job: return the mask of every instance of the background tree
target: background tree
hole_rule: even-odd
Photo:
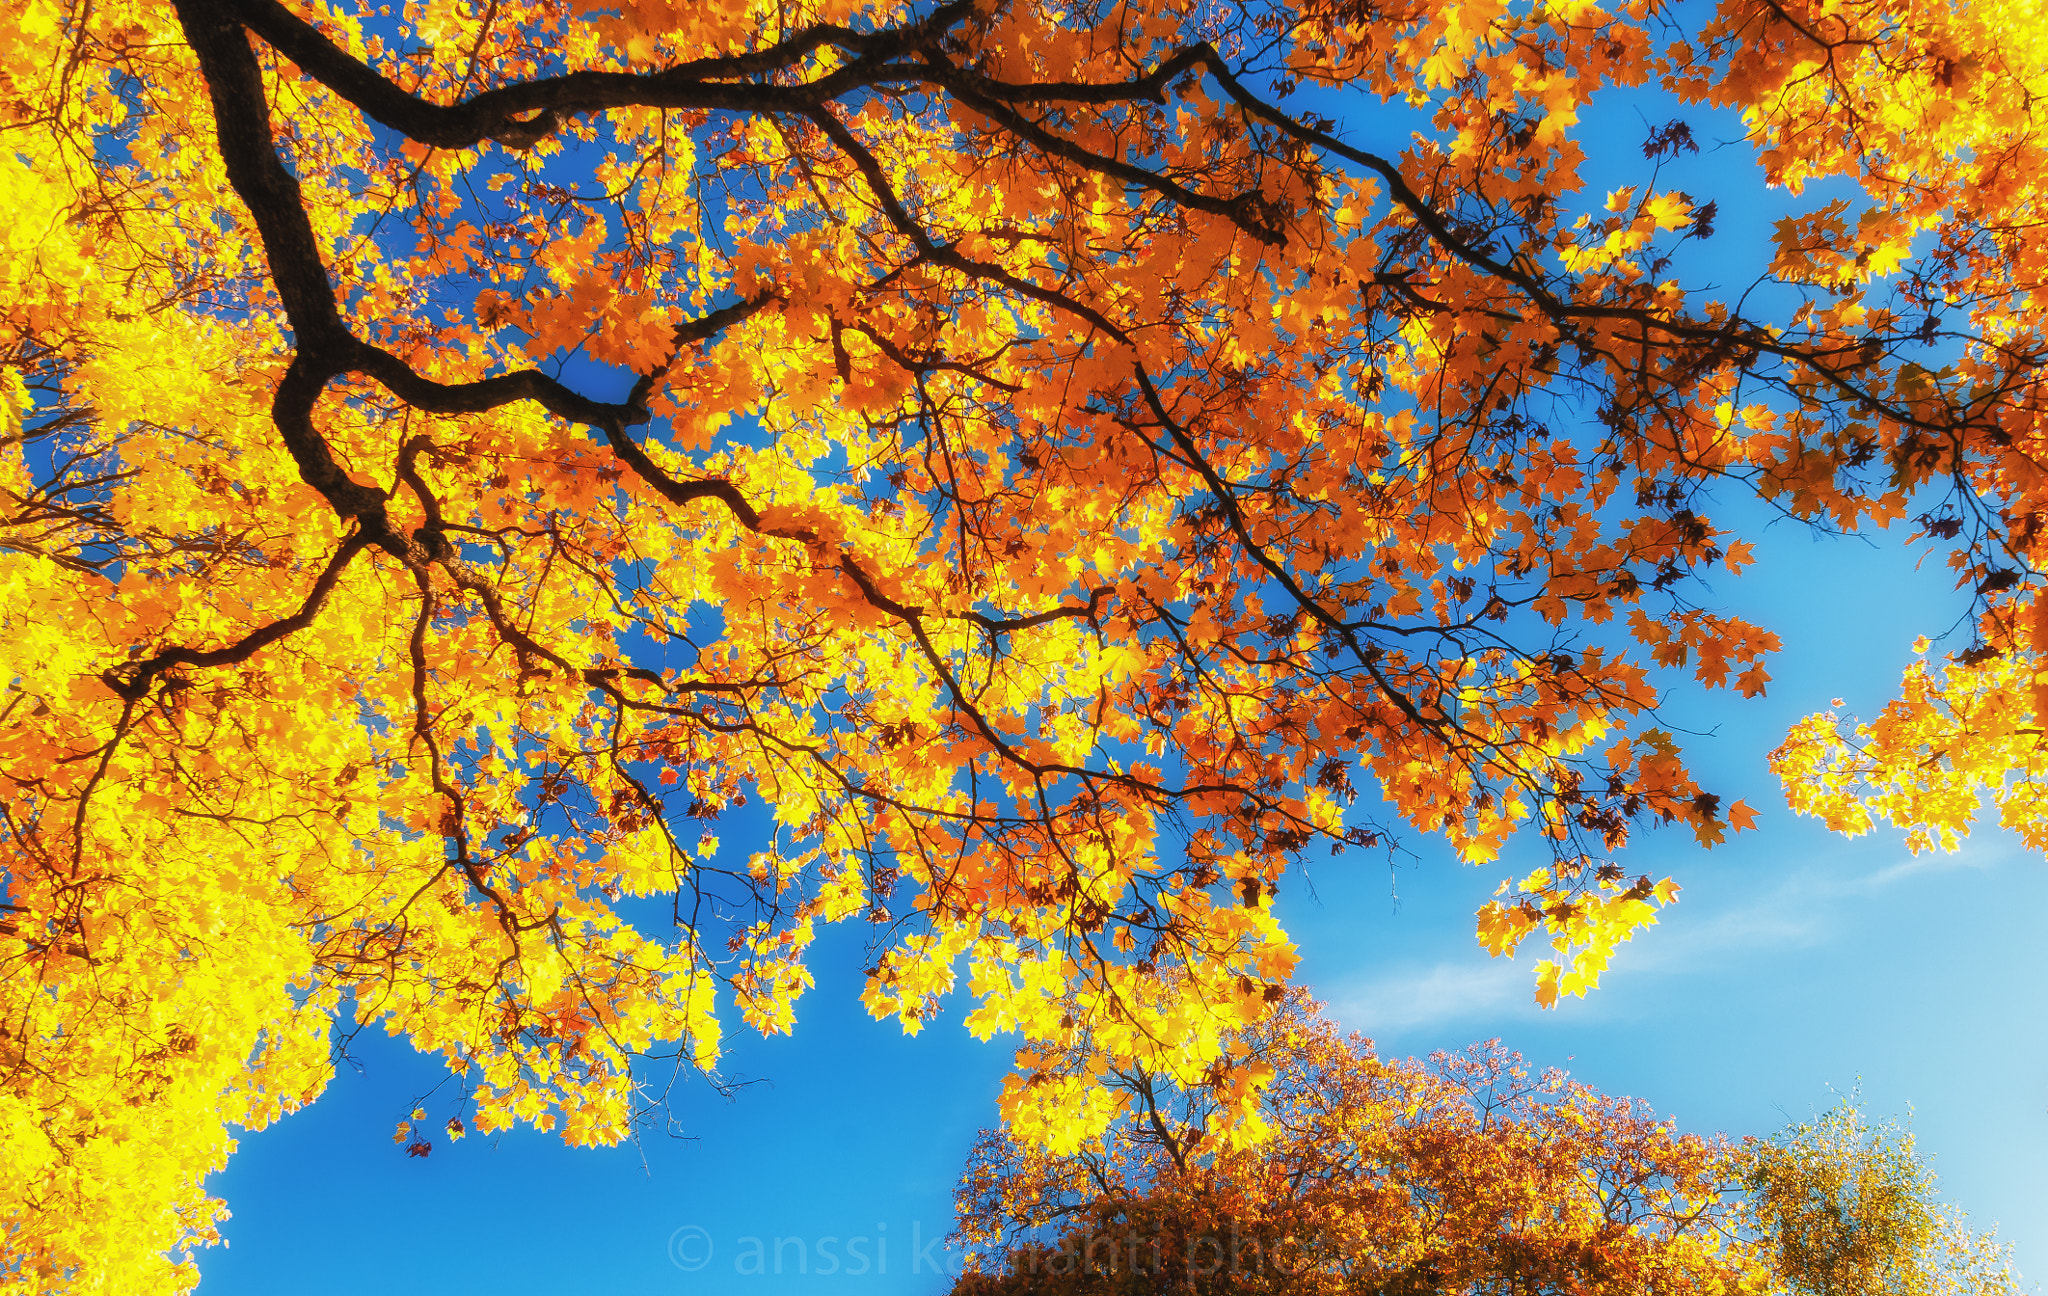
[[[1897,1129],[1872,1129],[1851,1104],[1765,1143],[1686,1136],[1634,1100],[1603,1096],[1555,1071],[1533,1075],[1496,1040],[1424,1063],[1379,1058],[1362,1035],[1343,1035],[1297,990],[1274,1016],[1234,1038],[1232,1078],[1190,1087],[1139,1067],[1106,1070],[1119,1112],[1104,1132],[1074,1152],[1057,1156],[991,1129],[974,1149],[957,1191],[958,1235],[976,1258],[952,1289],[963,1296],[1086,1293],[1371,1293],[1378,1296],[1706,1293],[2015,1295],[2019,1289],[2004,1249],[1969,1229],[1960,1211],[1934,1202],[1932,1173]],[[1090,1066],[1085,1045],[1048,1066]]]
[[[1833,1296],[1837,1293],[1913,1296],[2017,1290],[2008,1256],[1990,1235],[1974,1234],[1957,1208],[1936,1201],[1933,1170],[1915,1154],[1912,1135],[1891,1123],[1872,1125],[1851,1101],[1816,1119],[1791,1127],[1771,1141],[1747,1143],[1737,1163],[1746,1192],[1747,1219],[1768,1250],[1772,1270],[1796,1296]]]
[[[1299,852],[1432,832],[1481,863],[1526,829],[1550,858],[1479,915],[1495,953],[1547,935],[1538,998],[1585,991],[1615,947],[1676,893],[1609,860],[1641,823],[1679,822],[1710,843],[1749,816],[1698,785],[1655,716],[1654,664],[1759,692],[1772,635],[1691,601],[1691,576],[1750,556],[1708,513],[1709,486],[1845,529],[1922,513],[1976,600],[1978,643],[1907,684],[1912,720],[1867,739],[1809,725],[1780,758],[1804,805],[1854,828],[1873,780],[1940,787],[1878,810],[1953,832],[1986,785],[2017,815],[2030,806],[2038,491],[2041,27],[2025,6],[1731,0],[1693,32],[1655,3],[880,4],[844,0],[350,5],[269,0],[21,2],[0,45],[1,230],[0,836],[0,1200],[13,1286],[189,1284],[167,1253],[212,1236],[204,1179],[231,1139],[318,1094],[336,1020],[376,1023],[447,1060],[479,1129],[528,1121],[578,1142],[617,1140],[649,1100],[648,1056],[709,1067],[726,1017],[787,1030],[819,923],[875,922],[865,1001],[915,1029],[965,968],[976,1029],[1055,1049],[1083,1030],[1106,1057],[1191,1081],[1227,1063],[1226,1031],[1269,1010],[1294,963],[1270,896]],[[1774,183],[1847,176],[1857,193],[1780,224],[1773,259],[1729,293],[1694,290],[1682,266],[1717,214],[1657,178],[1693,141],[1682,121],[1651,132],[1637,186],[1586,195],[1573,128],[1594,92],[1651,83],[1741,113]],[[1110,1118],[1101,1086],[1080,1074],[1005,1099],[1022,1135],[1072,1149]],[[1337,94],[1427,110],[1420,136],[1326,118]],[[713,821],[750,799],[773,806],[775,834],[760,850],[721,851]]]
[[[1621,1293],[1716,1292],[1741,1289],[1746,1251],[1734,1244],[1724,1191],[1728,1145],[1679,1133],[1630,1100],[1604,1097],[1554,1071],[1535,1076],[1496,1041],[1428,1064],[1380,1059],[1362,1036],[1344,1036],[1297,991],[1278,1014],[1237,1039],[1241,1070],[1269,1077],[1262,1090],[1183,1085],[1147,1070],[1112,1068],[1106,1076],[1123,1109],[1099,1139],[1066,1156],[1026,1147],[1001,1130],[984,1134],[958,1189],[961,1240],[979,1248],[992,1273],[963,1275],[956,1292],[1102,1292]]]

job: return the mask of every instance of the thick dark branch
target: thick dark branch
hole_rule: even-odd
[[[297,352],[274,396],[273,418],[304,480],[322,494],[341,516],[360,519],[365,537],[382,544],[390,539],[380,492],[351,480],[313,426],[312,411],[322,391],[359,345],[344,324],[297,181],[284,166],[273,144],[260,68],[241,25],[225,10],[202,0],[176,0],[179,17],[198,57],[215,111],[218,138],[229,181],[253,214],[277,290],[294,332]]]
[[[218,649],[196,650],[180,646],[166,649],[149,658],[108,671],[100,678],[118,695],[132,702],[145,696],[157,676],[180,665],[207,668],[236,664],[247,660],[260,650],[310,626],[351,560],[373,542],[361,532],[346,538],[322,571],[296,613],[256,629],[235,643]]]
[[[633,401],[618,405],[593,400],[532,369],[461,384],[443,384],[423,377],[393,354],[356,338],[345,326],[296,182],[278,156],[271,138],[260,69],[243,31],[228,11],[197,0],[179,0],[179,12],[209,85],[230,180],[254,214],[277,285],[295,332],[298,351],[274,399],[273,416],[303,478],[322,493],[342,516],[360,518],[365,538],[403,555],[404,541],[390,532],[381,492],[350,479],[313,425],[312,410],[328,382],[345,371],[365,372],[418,409],[441,414],[480,413],[519,400],[533,400],[561,417],[605,429],[615,448],[624,443],[622,426],[646,420],[647,382],[635,386]],[[677,328],[677,345],[704,338],[766,304],[766,294]]]
[[[993,618],[978,612],[963,613],[961,617],[993,633],[1005,633],[1051,623],[1060,619],[1081,618],[1094,622],[1099,615],[1102,602],[1114,594],[1111,586],[1103,585],[1091,590],[1085,605],[1066,604],[1040,613],[1008,618]]]
[[[806,114],[856,166],[891,224],[914,243],[925,258],[933,258],[937,251],[936,244],[920,223],[911,216],[898,197],[878,159],[829,111],[821,107]]]
[[[374,378],[414,408],[437,414],[481,413],[521,400],[533,400],[554,415],[601,430],[615,453],[670,501],[681,504],[714,497],[723,500],[750,529],[759,529],[759,516],[734,487],[722,481],[679,482],[664,472],[624,432],[625,427],[649,421],[646,399],[668,364],[639,378],[624,404],[594,401],[538,370],[525,370],[461,384],[445,384],[422,376],[396,356],[373,345],[356,342],[350,368]],[[766,289],[750,299],[724,307],[675,328],[677,348],[707,339],[764,308],[774,297]]]
[[[782,535],[807,542],[813,538],[808,531],[788,533],[767,531],[759,513],[733,483],[716,479],[681,481],[656,464],[627,434],[623,421],[614,420],[597,424],[616,455],[661,496],[678,505],[687,505],[709,499],[722,503],[742,525],[751,531]]]
[[[924,45],[972,12],[972,0],[953,0],[922,20],[893,30],[867,33],[822,23],[766,49],[743,55],[695,60],[649,74],[583,71],[486,90],[453,106],[437,105],[406,92],[342,49],[275,0],[234,0],[218,6],[225,24],[243,23],[280,53],[376,121],[419,142],[459,150],[492,138],[513,147],[529,147],[559,129],[563,117],[613,107],[635,106],[797,114],[866,86],[925,78],[919,64],[889,62]],[[788,69],[827,45],[853,52],[855,60],[814,81],[788,87],[731,80]]]
[[[445,384],[423,377],[397,356],[371,344],[355,343],[347,369],[369,375],[414,408],[437,415],[483,413],[518,401],[531,400],[565,419],[591,425],[630,420],[633,412],[629,406],[592,400],[538,370],[524,370],[460,384]]]
[[[227,7],[204,0],[177,0],[176,7],[187,37],[198,59],[215,111],[220,151],[228,178],[253,215],[270,261],[272,277],[300,346],[342,341],[348,338],[310,221],[306,218],[299,184],[278,156],[270,134],[267,99],[260,68],[241,24]]]
[[[303,480],[320,492],[341,517],[358,519],[367,537],[389,548],[390,531],[382,492],[353,480],[335,458],[329,445],[314,427],[312,415],[321,393],[337,371],[321,352],[311,352],[303,345],[286,370],[273,399],[272,416]]]
[[[1206,44],[1180,50],[1145,75],[1126,81],[1102,83],[1065,82],[1013,83],[998,81],[964,69],[946,66],[933,79],[958,93],[964,88],[978,98],[1010,104],[1045,103],[1106,105],[1140,100],[1162,104],[1167,103],[1166,84],[1180,74],[1203,64]]]
[[[487,90],[454,106],[437,105],[404,91],[274,0],[235,0],[233,7],[250,30],[374,120],[421,142],[444,148],[468,148],[488,138],[525,148],[558,130],[565,115],[625,106],[809,115],[855,90],[891,83],[922,82],[946,88],[965,105],[1004,126],[1049,154],[1158,193],[1181,205],[1225,217],[1269,244],[1284,241],[1280,231],[1254,218],[1245,196],[1225,199],[1199,193],[1166,176],[1082,148],[1016,111],[1025,103],[1108,104],[1141,100],[1163,103],[1170,79],[1217,57],[1206,43],[1180,51],[1144,76],[1113,83],[1054,82],[1018,85],[996,81],[947,64],[928,48],[940,33],[972,12],[972,0],[954,0],[919,22],[892,31],[861,33],[828,23],[812,27],[777,45],[744,55],[693,60],[652,74],[582,71]],[[827,45],[857,54],[856,60],[814,81],[787,87],[732,80],[786,69]],[[923,63],[890,61],[926,48]]]
[[[746,319],[775,300],[775,292],[763,287],[752,298],[712,311],[697,319],[677,326],[673,334],[674,351],[666,362],[637,380],[627,400],[630,416],[627,423],[645,422],[651,416],[646,403],[654,387],[666,374],[684,347],[704,342],[731,326]]]

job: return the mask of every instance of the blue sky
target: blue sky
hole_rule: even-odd
[[[1394,873],[1360,854],[1322,863],[1284,887],[1280,909],[1304,952],[1303,976],[1345,1024],[1371,1033],[1386,1054],[1419,1054],[1492,1036],[1605,1090],[1641,1097],[1691,1130],[1765,1134],[1857,1087],[1872,1114],[1907,1115],[1950,1198],[2015,1245],[2021,1271],[2048,1274],[2048,1043],[2040,1035],[2048,966],[2034,916],[2048,910],[2048,869],[1997,832],[1979,832],[1958,855],[1911,858],[1889,830],[1847,842],[1785,812],[1762,762],[1788,722],[1839,697],[1868,714],[1888,695],[1915,634],[1948,626],[1957,608],[1942,576],[1893,545],[1819,538],[1782,526],[1769,531],[1752,575],[1715,587],[1716,602],[1771,624],[1786,642],[1767,698],[1690,694],[1673,709],[1710,784],[1763,809],[1762,828],[1706,853],[1677,832],[1651,834],[1624,857],[1633,870],[1676,873],[1686,891],[1664,921],[1625,949],[1594,996],[1542,1013],[1531,1004],[1529,966],[1488,959],[1472,939],[1472,914],[1497,877],[1426,849]],[[404,1156],[389,1134],[436,1076],[431,1065],[384,1039],[358,1041],[357,1061],[314,1107],[252,1136],[215,1184],[233,1209],[228,1241],[201,1258],[207,1295],[495,1289],[557,1293],[847,1291],[913,1294],[945,1290],[942,1249],[917,1250],[950,1227],[950,1187],[976,1130],[989,1121],[1009,1047],[969,1039],[954,1016],[914,1038],[867,1018],[857,1004],[859,931],[828,936],[793,1039],[734,1038],[728,1076],[760,1078],[728,1101],[689,1081],[674,1095],[674,1127],[615,1150],[571,1151],[534,1132],[446,1141],[426,1160]],[[870,1265],[858,1276],[848,1243],[859,1236]]]

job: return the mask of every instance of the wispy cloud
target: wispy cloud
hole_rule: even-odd
[[[1999,844],[1988,844],[1988,848],[1974,848],[1951,854],[1929,851],[1916,856],[1911,855],[1860,880],[1861,889],[1873,892],[1910,876],[1966,870],[1981,871],[1996,867],[2010,852],[1999,848]]]
[[[1493,1018],[1530,1002],[1533,977],[1528,964],[1496,959],[1478,963],[1445,963],[1376,975],[1343,985],[1330,996],[1329,1011],[1344,1026],[1373,1035],[1394,1035],[1421,1028],[1431,1028],[1479,1018]]]
[[[1535,962],[1548,954],[1540,940],[1535,940],[1520,959],[1488,958],[1474,946],[1455,959],[1371,973],[1326,989],[1330,1011],[1345,1027],[1388,1038],[1412,1031],[1430,1032],[1480,1021],[1490,1023],[1540,1016],[1533,1000]],[[1798,879],[1788,879],[1767,895],[1739,907],[1698,917],[1679,907],[1661,925],[1642,932],[1616,954],[1615,972],[1681,974],[1724,963],[1733,955],[1775,948],[1794,948],[1825,943],[1830,934],[1825,908],[1829,900]]]
[[[1676,973],[1695,971],[1725,961],[1732,954],[1823,945],[1832,937],[1832,924],[1826,910],[1830,897],[1814,895],[1811,889],[1792,879],[1755,901],[1696,918],[1681,908],[1670,912],[1662,923],[1635,938],[1625,956],[1631,970]]]
[[[1994,869],[2014,852],[1987,840],[1961,853],[1913,855],[1872,871],[1845,875],[1819,864],[1787,874],[1766,891],[1743,902],[1703,913],[1680,905],[1659,926],[1644,931],[1617,954],[1613,971],[1620,974],[1683,975],[1726,965],[1733,956],[1826,945],[1835,936],[1843,903],[1884,892],[1908,880],[1948,871]],[[1364,975],[1325,989],[1331,1013],[1346,1027],[1389,1038],[1409,1032],[1434,1032],[1463,1024],[1535,1017],[1533,962],[1544,955],[1539,942],[1521,960],[1487,959],[1476,949],[1455,960],[1393,968]]]

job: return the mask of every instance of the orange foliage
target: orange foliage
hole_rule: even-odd
[[[2039,532],[2042,26],[2029,6],[1732,0],[1689,40],[1656,3],[1113,3],[547,3],[19,0],[0,44],[0,654],[2,1290],[179,1289],[220,1208],[201,1187],[233,1139],[319,1093],[337,1016],[383,1024],[464,1077],[476,1129],[528,1122],[582,1143],[620,1139],[639,1111],[650,1054],[711,1066],[725,1024],[788,1030],[822,923],[877,923],[865,1002],[915,1029],[964,974],[974,1030],[1052,1049],[1083,1028],[1110,1060],[1199,1076],[1278,998],[1295,960],[1270,898],[1299,853],[1431,832],[1482,864],[1522,834],[1548,856],[1479,915],[1490,950],[1548,938],[1538,997],[1580,992],[1677,890],[1604,861],[1642,823],[1678,822],[1710,845],[1751,816],[1699,787],[1655,717],[1654,665],[1756,694],[1774,636],[1688,601],[1688,577],[1749,552],[1710,518],[1705,491],[1753,488],[1799,517],[1881,524],[1952,488],[1926,520],[1980,601],[1984,640],[1860,747],[1812,725],[1784,755],[1788,777],[1846,827],[1861,779],[1906,786],[1883,810],[1949,827],[2037,760],[2031,612]],[[1647,141],[1644,183],[1589,200],[1574,125],[1597,90],[1657,84],[1742,113],[1777,182],[1849,176],[1858,193],[1781,224],[1764,292],[1719,301],[1669,275],[1672,254],[1711,235],[1714,208],[1656,183],[1655,163],[1692,145],[1677,123]],[[1101,1081],[1081,1074],[1010,1101],[1031,1136],[1072,1146],[1111,1118]],[[1431,114],[1412,143],[1359,141],[1286,97],[1337,90]],[[750,800],[773,807],[775,837],[756,851],[720,843],[712,821]],[[674,923],[629,922],[627,897],[666,897]]]
[[[1535,1076],[1495,1040],[1424,1064],[1380,1059],[1363,1036],[1344,1036],[1299,989],[1269,1018],[1233,1034],[1225,1062],[1193,1081],[1101,1058],[1081,1033],[1032,1077],[1039,1084],[1082,1069],[1102,1074],[1115,1113],[1103,1131],[1065,1152],[1050,1152],[1004,1131],[984,1131],[956,1190],[957,1238],[971,1249],[954,1296],[1280,1295],[1463,1296],[1838,1296],[2017,1296],[2009,1251],[1935,1196],[1934,1175],[1896,1125],[1871,1126],[1851,1103],[1766,1141],[1685,1136],[1636,1101],[1602,1095],[1554,1070]]]
[[[1248,1140],[1222,1085],[1183,1086],[1139,1068],[1109,1072],[1123,1111],[1106,1133],[1068,1155],[1052,1156],[990,1131],[976,1148],[957,1191],[960,1239],[978,1249],[977,1268],[956,1282],[954,1293],[1353,1293],[1544,1292],[1652,1296],[1767,1291],[1769,1263],[1735,1206],[1736,1146],[1680,1133],[1630,1100],[1603,1096],[1555,1072],[1534,1076],[1495,1042],[1424,1065],[1378,1058],[1364,1038],[1343,1036],[1297,995],[1274,1019],[1240,1036],[1235,1066],[1271,1075],[1250,1116],[1260,1135]]]

